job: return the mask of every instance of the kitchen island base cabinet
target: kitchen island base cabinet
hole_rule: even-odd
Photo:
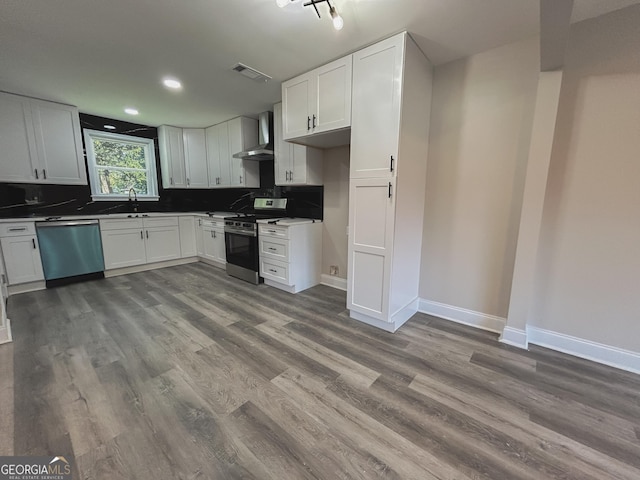
[[[258,236],[259,242],[260,275],[264,280],[264,284],[292,293],[297,293],[320,283],[322,247],[322,222],[317,220],[314,224],[310,219],[284,219],[282,225],[275,225],[260,223]]]

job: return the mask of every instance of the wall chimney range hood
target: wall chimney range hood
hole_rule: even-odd
[[[273,140],[274,136],[273,121],[273,112],[269,111],[260,113],[258,126],[259,130],[259,145],[254,146],[244,151],[234,154],[233,157],[248,160],[254,160],[261,161],[274,159]]]

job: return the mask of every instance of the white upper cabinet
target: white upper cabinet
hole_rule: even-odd
[[[404,47],[404,35],[398,35],[361,50],[353,54],[353,98],[351,138],[351,157],[350,174],[351,178],[383,177],[390,178],[394,175],[398,154]]]
[[[282,83],[283,113],[283,139],[288,140],[348,128],[351,124],[351,94],[352,72],[352,56],[350,55]]]
[[[258,144],[258,121],[247,117],[238,117],[228,121],[229,147],[231,158],[231,186],[239,187],[254,188],[259,187],[259,165],[257,161],[233,158],[233,155]]]
[[[187,188],[209,188],[208,174],[207,153],[205,135],[205,129],[193,128],[183,129],[184,157]]]
[[[323,152],[318,149],[290,143],[284,140],[282,136],[283,134],[282,103],[274,104],[274,151],[275,185],[322,185],[323,181],[322,164]]]
[[[183,133],[181,128],[163,125],[158,128],[158,134],[163,188],[186,188],[187,186],[185,165]]]
[[[77,108],[70,106],[0,92],[0,144],[2,148],[0,155],[0,181],[27,183],[71,184],[86,185],[87,181],[82,145],[80,124]]]
[[[220,124],[209,127],[205,130],[206,136],[206,144],[208,168],[208,176],[209,186],[214,188],[230,186],[231,170],[228,131],[228,124],[225,122]]]

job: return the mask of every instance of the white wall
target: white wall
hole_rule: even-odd
[[[474,56],[437,67],[435,71],[426,191],[420,294],[422,299],[503,318],[507,315],[524,177],[530,139],[539,68],[539,49],[537,37],[532,39],[500,47]]]
[[[348,145],[340,147],[324,150],[323,164],[324,186],[324,216],[322,270],[322,274],[330,274],[330,265],[337,265],[339,270],[337,277],[347,279],[347,269],[348,241],[346,230],[348,222],[349,204],[349,161],[350,151]]]
[[[576,24],[572,27],[565,66],[543,218],[535,299],[530,323],[537,327],[640,353],[640,47],[640,6],[635,6],[601,17]]]

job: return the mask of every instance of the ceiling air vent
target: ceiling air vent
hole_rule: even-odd
[[[232,69],[232,70],[237,72],[244,76],[253,80],[257,82],[266,82],[272,78],[265,74],[256,70],[241,63],[237,63]]]

